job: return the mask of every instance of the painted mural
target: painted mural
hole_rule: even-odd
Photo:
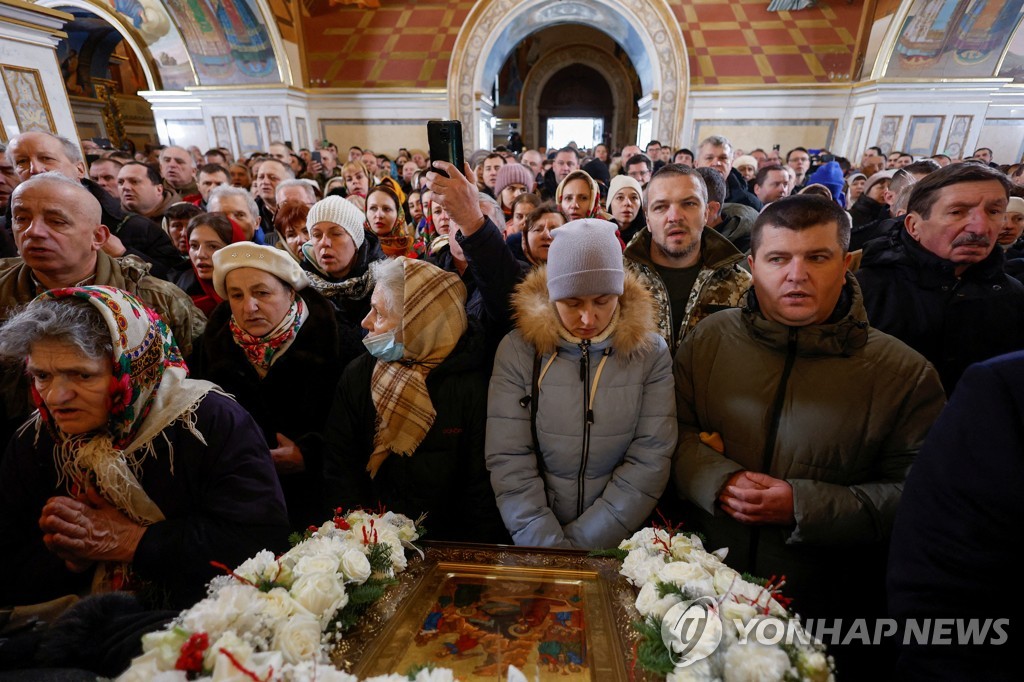
[[[166,89],[177,89],[187,85],[217,86],[222,85],[280,83],[278,67],[269,35],[263,20],[253,0],[162,0],[107,0],[117,12],[128,18],[147,44],[157,64]]]
[[[1024,0],[916,0],[903,26],[885,74],[889,78],[991,77],[995,74],[1004,47],[1024,14]]]
[[[1010,42],[998,75],[1001,77],[1012,78],[1018,83],[1024,82],[1024,23],[1022,23],[1017,30]]]

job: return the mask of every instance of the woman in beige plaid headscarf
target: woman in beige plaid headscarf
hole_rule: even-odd
[[[369,333],[363,341],[370,353],[353,361],[342,376],[326,428],[325,487],[330,507],[382,506],[414,517],[427,512],[431,538],[486,541],[508,540],[496,508],[483,458],[487,382],[489,372],[482,331],[469,325],[465,309],[466,288],[458,276],[423,261],[401,257],[374,267],[376,284],[363,326]]]

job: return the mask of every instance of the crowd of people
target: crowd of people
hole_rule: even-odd
[[[1024,346],[1024,164],[996,168],[985,148],[966,161],[868,149],[857,166],[821,150],[738,150],[722,135],[702,139],[693,152],[652,143],[641,147],[474,152],[463,168],[403,148],[393,159],[358,147],[294,151],[281,142],[243,160],[222,149],[156,147],[147,155],[89,148],[44,132],[16,135],[0,154],[0,394],[5,412],[0,436],[8,445],[0,463],[0,604],[48,618],[80,608],[67,596],[130,590],[143,609],[182,608],[201,596],[207,579],[261,549],[281,550],[290,532],[317,525],[339,508],[382,507],[425,520],[431,539],[589,550],[613,547],[655,518],[670,517],[703,534],[708,548],[729,547],[728,564],[764,578],[783,576],[798,613],[817,618],[878,617],[891,608],[897,616],[1013,613],[1020,597],[984,602],[983,585],[1011,577],[1005,552],[985,546],[983,576],[968,558],[978,545],[972,529],[990,524],[987,489],[1003,530],[1019,517],[1008,496],[1021,479],[1019,400],[1006,396],[1005,420],[989,421],[985,452],[965,443],[972,407],[954,391],[962,379],[976,393],[1019,373]],[[944,661],[940,673],[986,670],[997,680],[1002,659],[987,650]],[[841,670],[894,663],[839,649]],[[961,516],[931,499],[927,485],[975,511]],[[980,596],[940,604],[947,589]],[[965,466],[959,447],[992,462]],[[899,663],[912,675],[915,651]]]

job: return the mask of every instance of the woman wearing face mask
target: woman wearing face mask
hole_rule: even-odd
[[[498,516],[483,459],[487,371],[481,332],[469,324],[465,309],[465,288],[458,276],[421,261],[401,257],[374,266],[376,284],[371,301],[373,307],[362,323],[368,334],[363,341],[370,353],[351,363],[344,371],[327,421],[324,472],[327,509],[380,506],[415,518],[426,511],[431,535],[438,539],[493,542],[507,539]]]
[[[596,220],[573,221],[555,231],[547,266],[535,268],[515,293],[516,329],[503,340],[497,352],[489,388],[486,457],[503,522],[517,545],[594,549],[613,547],[636,531],[654,509],[668,481],[677,432],[671,359],[665,342],[657,333],[650,294],[632,273],[625,274],[613,223]]]
[[[213,255],[219,250],[235,242],[244,241],[244,235],[241,229],[221,213],[205,213],[192,218],[185,231],[185,239],[188,246],[189,262],[171,271],[171,280],[191,297],[194,305],[207,316],[223,300],[216,291],[213,285]]]
[[[627,245],[635,235],[646,226],[645,216],[643,210],[642,188],[638,181],[626,175],[619,175],[612,179],[609,189],[606,208],[619,228],[620,236]]]
[[[301,265],[314,289],[329,300],[335,306],[341,356],[353,357],[361,352],[363,334],[359,324],[369,310],[374,277],[368,265],[384,256],[374,252],[364,230],[365,216],[352,203],[338,196],[328,196],[310,208],[306,221],[311,239],[301,246],[304,259]]]
[[[213,285],[226,302],[213,310],[188,362],[194,376],[213,382],[238,399],[259,425],[272,456],[285,495],[291,528],[298,531],[321,521],[322,441],[319,434],[343,366],[355,356],[340,355],[334,307],[308,284],[308,277],[292,257],[281,249],[240,242],[219,250],[214,256]]]

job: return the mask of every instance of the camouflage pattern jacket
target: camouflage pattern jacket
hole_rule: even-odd
[[[691,290],[682,320],[672,320],[671,298],[667,288],[650,256],[652,243],[652,235],[649,228],[645,228],[632,239],[625,252],[625,266],[640,276],[642,282],[651,291],[657,306],[657,330],[666,341],[673,356],[682,340],[702,319],[717,311],[741,306],[741,298],[751,285],[751,276],[741,265],[745,258],[730,241],[711,228],[705,228],[702,233],[700,250],[701,268]]]

